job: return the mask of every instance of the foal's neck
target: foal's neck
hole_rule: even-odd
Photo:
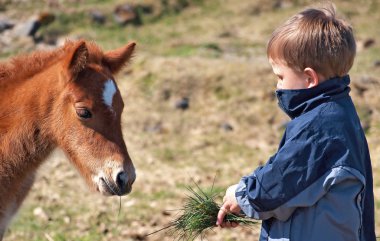
[[[24,80],[7,80],[0,83],[0,188],[0,240],[1,240],[6,228],[12,217],[29,191],[33,183],[36,170],[42,162],[53,149],[56,145],[49,136],[49,132],[46,126],[49,121],[49,110],[52,109],[52,97],[58,96],[58,80],[52,78],[59,78],[51,76],[58,76],[54,68]]]
[[[26,80],[13,81],[0,90],[1,99],[0,100],[0,185],[5,179],[20,178],[35,170],[51,151],[55,146],[52,140],[49,136],[49,132],[46,127],[48,120],[49,112],[53,105],[52,101],[53,97],[57,95],[56,85],[52,83],[59,81],[51,78],[51,76],[57,76],[57,74],[52,74],[52,70],[48,70],[41,73],[37,74]]]

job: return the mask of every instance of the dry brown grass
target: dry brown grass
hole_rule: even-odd
[[[173,219],[175,212],[166,211],[180,208],[186,193],[185,187],[195,179],[201,187],[210,187],[216,174],[215,187],[221,190],[238,181],[242,175],[248,174],[260,163],[264,163],[276,149],[283,130],[283,125],[288,119],[278,108],[273,94],[275,82],[265,55],[265,45],[270,33],[277,25],[312,1],[298,1],[300,5],[294,5],[294,1],[288,1],[288,7],[272,10],[267,1],[220,1],[214,0],[206,3],[204,7],[194,6],[175,16],[169,16],[139,28],[128,27],[123,30],[117,29],[89,28],[84,24],[73,32],[96,39],[105,48],[117,47],[123,39],[135,38],[138,43],[138,51],[131,67],[119,76],[119,86],[124,96],[126,107],[123,116],[124,135],[131,155],[137,168],[137,178],[132,195],[122,198],[122,209],[118,217],[119,200],[115,198],[103,198],[98,194],[90,193],[74,169],[60,153],[53,156],[44,166],[32,191],[7,235],[5,240],[47,240],[49,236],[55,240],[172,240],[163,233],[145,238],[145,235],[164,226]],[[371,151],[374,175],[377,219],[376,228],[380,236],[380,98],[378,94],[380,87],[380,67],[374,67],[374,61],[380,59],[380,34],[376,23],[380,21],[379,8],[370,7],[362,2],[336,1],[339,11],[349,17],[354,26],[359,44],[372,37],[376,42],[371,48],[359,50],[351,75],[353,82],[352,95],[364,124],[368,126],[367,136]],[[208,240],[257,240],[259,229],[239,229],[211,232]],[[184,112],[175,108],[175,102],[185,96],[190,98],[190,108]],[[227,131],[220,127],[225,123],[230,123],[234,131]],[[32,213],[38,207],[42,207],[43,212]],[[368,89],[363,92],[358,91],[360,86]],[[374,80],[370,84],[365,78]]]

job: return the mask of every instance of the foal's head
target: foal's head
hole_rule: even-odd
[[[131,43],[119,49],[103,53],[95,44],[82,41],[68,42],[63,48],[66,55],[60,65],[60,83],[64,83],[60,95],[51,97],[57,99],[52,107],[53,127],[52,133],[59,147],[63,149],[89,185],[104,195],[124,195],[130,192],[136,177],[134,168],[122,136],[121,117],[124,105],[120,92],[113,76],[128,62],[136,44]]]

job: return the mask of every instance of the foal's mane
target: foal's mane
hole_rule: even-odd
[[[66,41],[64,46],[58,48],[50,51],[45,50],[41,50],[33,52],[29,54],[22,54],[12,58],[6,62],[0,62],[0,84],[4,83],[4,81],[17,80],[21,80],[26,79],[40,72],[58,62],[62,60],[70,49],[75,45],[76,41]],[[88,49],[90,55],[90,59],[98,59],[102,57],[102,52],[96,44],[92,42],[86,42],[86,46]]]
[[[11,80],[22,79],[30,77],[46,68],[56,62],[62,58],[64,52],[62,47],[57,49],[49,51],[36,51],[32,53],[28,54],[24,54],[13,57],[10,61],[6,62],[0,62],[0,83],[4,81]]]

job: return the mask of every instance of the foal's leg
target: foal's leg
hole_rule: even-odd
[[[0,210],[0,241],[2,240],[7,227],[19,208],[30,190],[34,182],[35,177],[35,173],[34,172],[25,177],[24,179],[21,183],[16,190],[13,190],[15,194],[9,201],[8,205],[7,205]]]

